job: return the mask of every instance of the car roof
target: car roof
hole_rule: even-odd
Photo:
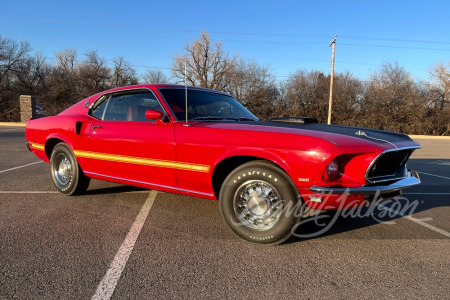
[[[131,90],[140,89],[151,89],[174,88],[178,89],[183,88],[183,89],[187,87],[182,85],[172,84],[142,84],[140,85],[134,85],[119,87],[108,90],[101,92],[101,94],[109,93],[114,92]],[[230,96],[229,94],[221,91],[194,86],[187,86],[188,90],[197,90],[201,91],[218,93]]]

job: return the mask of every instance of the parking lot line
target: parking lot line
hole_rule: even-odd
[[[385,206],[381,204],[376,204],[376,206],[377,206],[388,211],[396,214],[402,217],[418,224],[443,235],[449,238],[450,238],[450,232],[440,229],[425,222],[423,221],[427,219],[418,219],[414,218],[410,215],[406,215],[401,212]]]
[[[0,191],[0,194],[55,194],[60,193],[57,191]]]
[[[403,195],[450,195],[450,193],[429,193],[423,192],[425,193],[403,193]]]
[[[119,250],[102,280],[98,286],[92,300],[103,299],[110,299],[120,278],[131,253],[134,247],[135,243],[144,224],[156,197],[158,191],[151,191],[128,233]]]
[[[441,159],[436,159],[436,162],[441,163],[444,165],[449,165],[450,163],[450,159],[445,160]]]
[[[0,194],[58,194],[61,192],[55,191],[0,191]],[[137,190],[139,191],[124,191],[119,193],[125,193],[142,194],[146,194],[150,191],[148,190],[141,190],[143,191]],[[162,193],[164,192],[159,192]]]
[[[13,129],[4,129],[0,130],[0,132],[16,131],[23,131],[23,128],[15,128]]]
[[[33,165],[40,163],[44,162],[43,161],[39,161],[37,162],[31,163],[24,165],[8,169],[4,170],[0,170],[0,173],[2,173],[14,170],[25,167]]]
[[[450,177],[447,177],[433,174],[422,172],[417,172],[420,174],[429,175],[427,176],[432,176],[436,177],[450,180]]]

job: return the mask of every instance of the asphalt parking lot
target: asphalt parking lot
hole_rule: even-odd
[[[343,299],[448,299],[450,292],[450,139],[417,138],[424,148],[415,152],[409,164],[410,169],[418,170],[423,184],[405,191],[402,198],[372,210],[359,211],[339,216],[323,234],[318,236],[314,234],[333,220],[333,216],[324,217],[319,223],[307,222],[297,230],[296,235],[282,245],[269,247],[243,243],[230,234],[219,216],[218,202],[159,192],[93,180],[86,195],[69,197],[57,193],[51,182],[49,165],[40,161],[25,148],[24,127],[0,126],[0,299],[147,299],[176,298],[211,299],[240,298],[251,299]]]

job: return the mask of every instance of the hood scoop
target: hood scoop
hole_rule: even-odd
[[[304,117],[283,117],[279,118],[273,118],[268,121],[290,123],[305,124],[314,123],[318,123],[318,120],[314,118]]]

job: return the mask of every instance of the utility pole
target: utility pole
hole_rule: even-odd
[[[330,125],[331,123],[332,102],[333,83],[334,71],[335,52],[335,48],[337,36],[336,34],[332,41],[329,45],[330,48],[332,44],[333,45],[332,52],[331,68],[330,85],[329,101],[328,120],[327,124]]]

